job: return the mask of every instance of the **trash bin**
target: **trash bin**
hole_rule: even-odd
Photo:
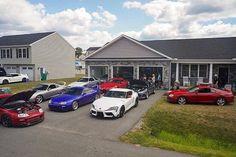
[[[48,72],[44,72],[46,73],[41,73],[41,79],[42,81],[47,80],[47,78]]]
[[[0,94],[5,94],[12,93],[11,88],[9,87],[3,87],[1,88],[0,89]]]

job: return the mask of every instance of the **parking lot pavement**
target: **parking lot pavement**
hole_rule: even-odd
[[[27,157],[44,156],[48,157],[55,156],[62,157],[69,156],[67,157],[80,156],[90,157],[97,156],[95,157],[103,156],[124,156],[128,157],[147,156],[149,157],[154,156],[176,157],[181,156],[190,156],[175,152],[158,149],[139,147],[132,145],[119,142],[118,138],[134,126],[151,106],[154,102],[160,98],[164,91],[157,91],[155,95],[150,96],[147,100],[140,101],[139,106],[130,110],[122,119],[100,119],[92,117],[89,114],[90,105],[80,107],[77,111],[65,112],[53,112],[48,110],[47,106],[48,102],[40,104],[45,111],[45,119],[41,124],[23,128],[5,128],[0,125],[0,134],[1,138],[0,145],[0,153],[2,157],[22,156]]]

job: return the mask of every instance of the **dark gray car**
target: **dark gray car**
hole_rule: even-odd
[[[155,87],[154,83],[150,82],[151,81],[139,80],[133,80],[129,82],[129,88],[137,92],[139,96],[139,99],[147,99],[149,96],[150,95],[155,93]]]

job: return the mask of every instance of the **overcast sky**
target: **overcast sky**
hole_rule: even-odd
[[[82,47],[84,50],[91,46],[101,46],[110,41],[121,34],[125,34],[130,36],[139,40],[162,39],[191,38],[222,37],[236,36],[236,0],[152,0],[154,1],[146,0],[133,1],[125,0],[0,0],[0,36],[16,34],[56,31],[60,34],[75,47]]]

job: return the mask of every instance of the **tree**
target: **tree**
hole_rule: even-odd
[[[75,49],[75,57],[78,58],[82,55],[82,48],[78,47]]]

